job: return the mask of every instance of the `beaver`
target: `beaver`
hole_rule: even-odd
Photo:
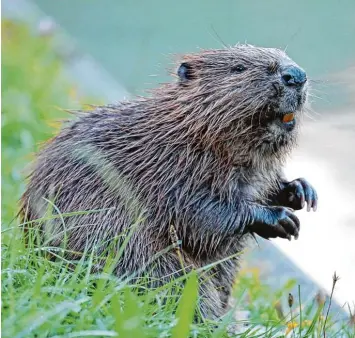
[[[61,131],[40,150],[21,201],[21,213],[26,220],[44,219],[48,212],[48,202],[52,205],[52,213],[70,215],[66,217],[51,217],[41,223],[44,238],[53,246],[65,245],[69,252],[103,252],[108,243],[115,241],[114,250],[119,251],[124,242],[124,248],[114,270],[117,276],[143,277],[150,281],[149,286],[156,287],[191,270],[197,270],[216,261],[222,261],[207,272],[200,284],[199,310],[203,317],[218,318],[227,312],[232,285],[238,271],[240,259],[239,254],[256,234],[267,239],[279,237],[289,239],[299,237],[300,222],[293,211],[302,209],[307,203],[307,211],[318,208],[316,190],[303,178],[288,181],[281,172],[286,159],[296,144],[300,123],[307,104],[307,77],[305,72],[281,50],[240,44],[223,49],[202,50],[183,56],[175,73],[176,81],[162,85],[146,96],[113,104],[95,107],[88,111],[76,111],[73,119],[63,124]],[[126,236],[121,236],[126,230],[135,228]],[[175,238],[179,239],[178,251],[175,244]]]

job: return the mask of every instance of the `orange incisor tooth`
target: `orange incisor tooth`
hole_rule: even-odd
[[[287,113],[289,114],[285,114],[283,117],[282,122],[287,123],[287,122],[291,122],[294,118],[294,113]]]

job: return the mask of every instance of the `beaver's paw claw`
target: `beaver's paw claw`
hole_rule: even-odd
[[[299,210],[304,208],[306,202],[307,204],[307,211],[313,210],[316,211],[317,207],[318,197],[316,191],[308,182],[308,181],[303,178],[299,178],[286,184],[284,190],[287,191],[289,204],[287,206],[295,210]]]
[[[262,214],[254,223],[249,226],[251,231],[266,239],[279,237],[284,238],[291,240],[292,235],[296,240],[299,234],[300,224],[299,220],[292,210],[288,208],[282,207],[271,207],[268,211]]]

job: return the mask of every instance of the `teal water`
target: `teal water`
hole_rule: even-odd
[[[71,35],[76,39],[81,49],[89,53],[132,93],[142,93],[142,90],[169,80],[167,68],[172,66],[171,53],[193,52],[199,48],[217,48],[222,47],[221,39],[227,44],[245,42],[265,46],[286,48],[289,55],[307,71],[310,78],[325,81],[331,74],[348,69],[355,62],[355,0],[300,0],[296,1],[284,0],[226,0],[217,2],[212,0],[180,1],[154,0],[150,1],[106,0],[63,0],[59,1],[38,0],[34,1],[45,12],[50,15]],[[330,80],[320,87],[322,100],[316,104],[339,104],[341,100],[346,100],[346,92],[334,80]]]

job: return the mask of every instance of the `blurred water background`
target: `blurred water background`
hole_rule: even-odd
[[[310,297],[321,288],[329,292],[332,284],[331,276],[335,270],[341,278],[335,291],[335,298],[340,305],[355,301],[355,171],[355,0],[317,1],[300,0],[296,2],[283,0],[256,1],[229,0],[218,2],[209,0],[199,1],[159,1],[69,0],[55,1],[37,0],[33,1],[42,12],[42,30],[49,29],[52,23],[46,17],[51,17],[75,42],[75,48],[61,43],[59,51],[66,60],[70,74],[76,77],[86,92],[95,94],[107,103],[138,94],[144,94],[144,90],[172,80],[167,69],[172,69],[174,58],[171,54],[195,51],[199,48],[222,48],[224,44],[247,42],[256,45],[286,49],[288,54],[307,71],[309,78],[313,79],[312,101],[314,113],[306,119],[300,146],[290,161],[287,169],[290,179],[304,176],[317,188],[320,197],[319,208],[316,213],[298,212],[303,226],[299,240],[291,242],[276,240],[271,243],[263,241],[247,255],[247,265],[259,267],[265,281],[271,284],[278,285],[288,278],[297,278],[306,295]],[[3,2],[3,10],[9,15],[16,13],[26,20],[35,21],[40,18],[24,6],[32,3],[27,1],[9,0]]]

